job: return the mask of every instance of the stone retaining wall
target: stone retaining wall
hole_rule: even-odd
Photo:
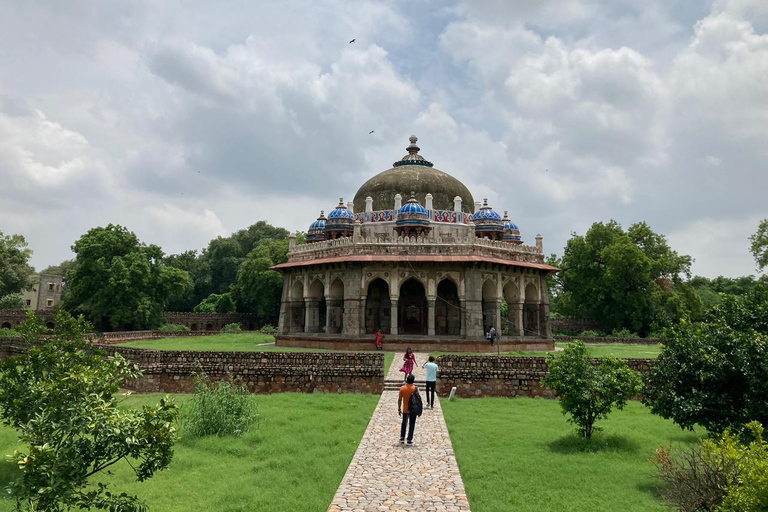
[[[656,338],[628,338],[606,337],[591,337],[571,336],[555,335],[554,338],[556,342],[569,342],[579,340],[586,344],[596,343],[603,344],[632,344],[655,345],[666,342],[664,339]]]
[[[103,344],[116,344],[131,341],[177,337],[196,337],[211,336],[223,334],[246,335],[254,333],[246,331],[244,332],[226,333],[209,331],[196,331],[168,332],[153,330],[147,331],[125,331],[102,333],[99,336],[99,342]]]
[[[553,391],[541,385],[541,381],[548,373],[547,357],[474,356],[442,355],[436,360],[440,370],[438,375],[437,390],[440,396],[448,396],[452,387],[457,387],[456,396],[467,398],[487,396],[504,397],[515,397],[520,396],[550,398],[554,398]],[[653,363],[653,359],[626,359],[633,370],[643,373],[647,373]]]
[[[418,339],[402,335],[398,336],[386,335],[383,342],[383,350],[387,351],[404,352],[408,347],[417,352],[463,352],[486,353],[522,351],[554,351],[554,343],[551,339],[529,338],[517,338],[510,340],[508,336],[503,336],[501,340],[494,344],[465,339],[446,339],[422,337]],[[345,338],[307,335],[305,332],[294,334],[275,334],[276,345],[280,347],[297,347],[315,349],[346,350],[375,350],[373,335],[360,338],[346,336]]]

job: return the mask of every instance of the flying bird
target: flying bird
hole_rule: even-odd
[[[369,133],[369,135],[374,133],[374,130],[371,130]]]
[[[349,44],[355,43],[356,41],[356,40],[354,37],[353,39],[349,41]]]
[[[550,169],[546,169],[545,172],[548,172],[549,170]]]

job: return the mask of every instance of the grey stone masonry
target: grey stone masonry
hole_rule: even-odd
[[[438,398],[433,409],[426,409],[416,422],[413,447],[399,444],[400,418],[397,413],[398,390],[389,390],[383,392],[363,438],[329,508],[328,512],[378,512],[391,511],[424,512],[471,511]],[[397,354],[386,381],[401,382],[403,374],[398,372],[402,362]],[[418,383],[424,381],[424,371],[421,367],[428,354],[417,354],[417,363],[414,373]],[[423,386],[418,385],[425,406],[426,402]]]

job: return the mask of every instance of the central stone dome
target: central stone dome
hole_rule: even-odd
[[[454,177],[433,167],[433,164],[418,154],[420,148],[416,145],[417,137],[411,136],[407,155],[393,164],[392,168],[373,177],[362,185],[354,197],[354,212],[364,212],[368,195],[373,198],[373,211],[394,209],[395,194],[400,194],[403,199],[415,194],[417,200],[424,201],[427,194],[433,194],[433,210],[453,210],[455,197],[460,197],[462,201],[462,212],[472,213],[474,209],[474,200],[467,187]]]

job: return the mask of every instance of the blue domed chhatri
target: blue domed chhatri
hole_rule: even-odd
[[[319,216],[316,221],[311,224],[308,230],[307,239],[307,243],[312,243],[321,241],[325,240],[325,233],[326,219],[322,210]]]
[[[335,209],[331,211],[325,223],[325,233],[327,239],[333,239],[346,236],[352,236],[354,225],[354,215],[343,203],[343,198],[340,198],[340,203]]]
[[[504,231],[504,226],[501,216],[490,207],[486,198],[480,210],[474,214],[472,219],[475,225],[475,235],[481,238],[487,237],[494,240],[498,240],[502,238]]]
[[[504,216],[502,220],[503,223],[504,233],[502,240],[503,241],[516,244],[522,244],[522,241],[519,229],[508,217],[508,211],[504,211]]]
[[[408,202],[397,211],[396,230],[400,236],[422,236],[426,234],[430,231],[430,219],[428,211],[417,201],[413,193]]]

